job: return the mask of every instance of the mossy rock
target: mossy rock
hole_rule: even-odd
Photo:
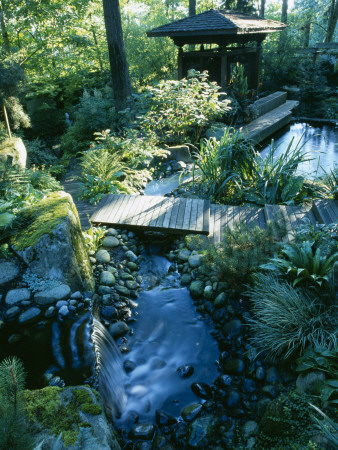
[[[17,165],[23,168],[27,167],[26,166],[27,156],[27,152],[24,144],[21,138],[8,138],[1,142],[0,143],[0,160],[7,162],[9,156],[12,161],[12,165]]]
[[[72,290],[92,290],[94,286],[93,275],[76,208],[71,196],[63,191],[52,193],[35,205],[25,209],[21,212],[20,217],[25,225],[12,239],[13,248],[27,264],[32,272],[42,278],[59,280],[68,284]]]
[[[24,392],[24,397],[25,411],[28,422],[32,425],[32,430],[35,434],[36,444],[43,440],[47,445],[42,448],[51,448],[57,437],[60,436],[66,448],[72,450],[76,448],[87,449],[94,448],[100,450],[108,448],[116,449],[120,448],[114,437],[114,431],[104,414],[99,395],[94,391],[88,387],[84,386],[61,388],[48,386],[44,389]]]

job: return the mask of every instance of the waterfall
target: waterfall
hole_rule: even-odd
[[[125,374],[122,365],[122,357],[120,351],[116,345],[114,340],[101,322],[94,318],[93,321],[93,330],[92,335],[96,356],[98,372],[99,391],[103,398],[106,407],[110,410],[113,417],[118,417],[121,415],[126,402],[126,397],[124,387]]]
[[[80,326],[86,321],[87,321],[87,325],[89,325],[90,314],[89,313],[84,315],[73,324],[70,331],[70,346],[72,357],[72,367],[75,369],[79,369],[81,366],[81,361],[79,353],[79,349],[77,343],[77,331]],[[85,332],[84,339],[84,343],[85,345],[87,339],[89,340]]]
[[[60,368],[64,369],[65,367],[65,360],[62,353],[61,342],[60,343],[61,333],[60,328],[58,322],[54,322],[52,325],[52,349],[53,355],[56,361]]]

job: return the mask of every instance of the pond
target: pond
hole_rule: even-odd
[[[318,126],[313,124],[303,123],[294,123],[289,126],[284,128],[274,135],[274,140],[278,148],[276,152],[276,157],[280,156],[287,148],[292,138],[294,138],[293,145],[294,148],[299,141],[302,146],[303,153],[307,153],[312,160],[303,163],[299,166],[298,173],[306,175],[307,178],[313,179],[333,169],[334,165],[338,163],[338,126],[328,125],[324,125]],[[270,148],[271,137],[268,144],[263,145],[261,155],[265,158]]]

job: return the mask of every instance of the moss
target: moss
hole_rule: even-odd
[[[89,428],[93,426],[88,422],[81,422],[80,424],[79,422],[79,427],[82,428]]]
[[[70,200],[70,196],[66,195],[62,196],[59,192],[55,192],[35,205],[25,209],[21,212],[20,217],[26,225],[23,231],[12,238],[12,242],[17,250],[23,250],[28,247],[34,246],[43,235],[51,233],[57,225],[63,221],[68,215]]]
[[[88,413],[94,415],[98,415],[102,413],[102,409],[99,405],[95,404],[94,404],[85,403],[81,405],[81,409],[84,413]]]
[[[8,153],[15,151],[15,143],[20,139],[14,138],[11,139],[7,138],[0,143],[0,155],[4,153],[10,154]]]
[[[99,405],[95,404],[93,398],[90,393],[89,391],[82,389],[75,389],[74,392],[75,401],[80,405],[80,409],[85,413],[88,413],[93,415],[97,415],[102,413],[102,409]]]

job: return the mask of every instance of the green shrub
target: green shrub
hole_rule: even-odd
[[[280,238],[286,233],[283,224],[273,224],[269,222],[266,229],[262,229],[259,227],[250,228],[242,223],[236,223],[233,229],[226,228],[221,242],[219,246],[211,246],[207,249],[205,259],[206,263],[217,272],[220,279],[224,280],[234,287],[241,290],[244,288],[244,284],[249,282],[252,275],[259,270],[259,266],[275,253],[278,248]]]
[[[338,318],[335,305],[325,305],[320,298],[296,289],[288,283],[279,281],[276,277],[270,274],[256,274],[254,286],[249,290],[248,294],[252,304],[253,319],[251,325],[253,332],[253,343],[267,354],[270,358],[275,360],[281,358],[285,359],[295,354],[300,354],[309,346],[316,346],[320,345],[330,349],[336,346],[338,342]]]
[[[106,229],[103,227],[95,227],[91,226],[88,230],[83,231],[82,233],[84,237],[85,243],[88,251],[94,251],[96,252],[100,245],[101,240],[102,240],[105,235]]]
[[[49,152],[45,144],[38,137],[32,141],[25,141],[29,163],[30,166],[34,165],[39,167],[44,166],[49,166],[55,164],[57,161],[57,157]]]
[[[325,436],[331,446],[334,450],[338,450],[338,424],[334,422],[322,411],[314,405],[310,404],[310,405],[322,418],[322,420],[318,419],[315,415],[311,414],[311,418],[315,421],[319,429]]]
[[[325,186],[326,196],[333,198],[338,201],[338,165],[335,165],[335,166],[331,171],[327,173],[327,172],[322,176],[319,178],[319,182],[323,184]]]

